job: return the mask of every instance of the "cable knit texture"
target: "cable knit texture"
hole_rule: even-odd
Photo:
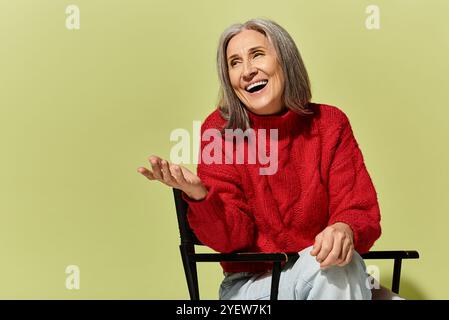
[[[269,167],[257,160],[255,164],[248,164],[248,158],[241,164],[226,164],[224,160],[230,142],[218,137],[223,144],[221,157],[222,163],[199,163],[196,171],[208,190],[207,198],[196,202],[183,193],[184,199],[189,203],[188,220],[198,239],[206,245],[219,252],[298,252],[314,243],[315,236],[328,226],[343,221],[353,229],[355,249],[360,253],[367,252],[381,235],[380,214],[376,191],[364,163],[363,156],[355,139],[347,116],[338,107],[311,103],[310,107],[315,113],[310,117],[303,117],[290,110],[279,115],[261,116],[249,112],[251,126],[257,133],[261,129],[278,129],[278,171],[272,175],[260,175],[259,168]],[[260,272],[272,268],[270,263],[249,263],[221,262],[225,272]],[[217,109],[207,117],[202,126],[202,133],[207,129],[222,129],[226,122]],[[201,141],[201,150],[217,157],[211,150],[211,141]],[[245,139],[243,143],[247,155],[249,142]],[[235,154],[238,148],[230,149]]]

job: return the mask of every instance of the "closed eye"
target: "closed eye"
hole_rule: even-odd
[[[233,67],[240,61],[236,60],[233,60],[230,62],[230,66]],[[254,56],[254,58],[260,55],[264,55],[264,53],[260,51],[256,51],[258,52],[255,52],[253,56]]]

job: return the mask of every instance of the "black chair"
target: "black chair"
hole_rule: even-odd
[[[180,234],[180,251],[189,292],[191,300],[200,300],[197,271],[197,262],[220,262],[224,261],[255,262],[269,262],[273,263],[270,300],[277,300],[279,283],[281,271],[281,264],[291,259],[296,259],[300,256],[297,252],[253,253],[195,253],[195,245],[204,246],[197,238],[188,224],[187,215],[188,204],[182,197],[182,191],[178,189],[173,188],[177,217]],[[394,263],[392,285],[392,291],[398,295],[400,282],[402,259],[416,259],[420,257],[417,251],[372,251],[361,255],[365,259],[394,259]]]

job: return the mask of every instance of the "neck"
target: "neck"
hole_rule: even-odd
[[[277,110],[265,113],[259,113],[251,110],[247,108],[246,109],[248,113],[251,113],[257,116],[272,116],[285,114],[289,109],[288,108],[284,106],[285,107],[282,107]]]

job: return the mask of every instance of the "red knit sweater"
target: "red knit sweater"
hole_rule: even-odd
[[[261,175],[259,169],[268,165],[261,165],[257,159],[256,164],[248,164],[247,160],[242,164],[211,164],[199,163],[196,172],[208,190],[207,198],[196,202],[183,194],[185,200],[189,203],[188,220],[198,239],[206,245],[219,252],[297,252],[313,244],[316,235],[328,226],[338,222],[344,222],[353,229],[355,249],[360,253],[367,252],[381,233],[379,208],[375,189],[365,166],[362,154],[355,139],[348,119],[344,113],[336,107],[326,105],[310,104],[315,116],[305,118],[290,110],[281,115],[261,116],[248,112],[253,130],[278,128],[278,171],[272,175]],[[228,272],[238,272],[242,271],[257,272],[269,269],[271,265],[260,263],[221,262],[223,269]],[[221,129],[225,123],[218,110],[214,110],[203,123],[201,132],[210,128]],[[211,142],[204,140],[201,144],[201,150]]]

